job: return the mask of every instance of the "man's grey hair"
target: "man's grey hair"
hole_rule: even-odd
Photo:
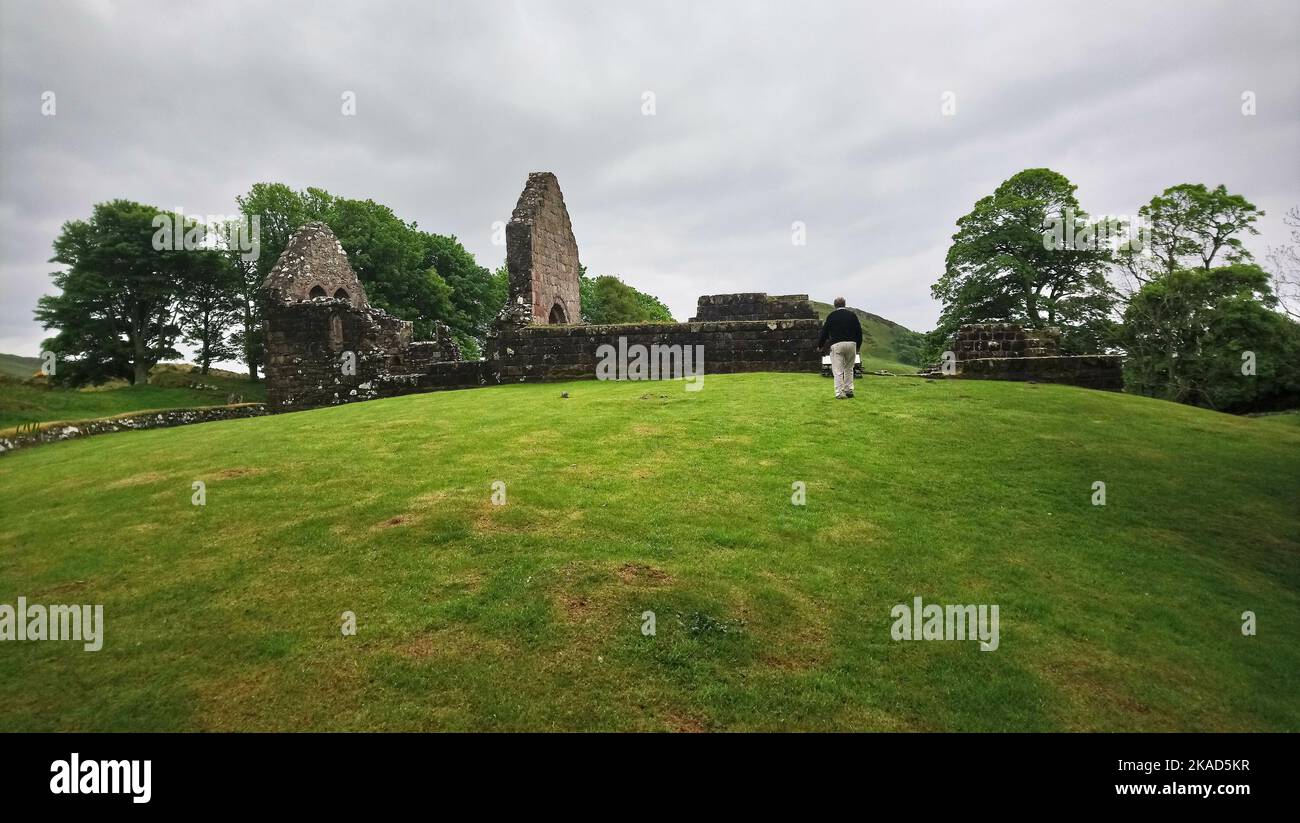
[[[846,301],[844,297],[836,297],[833,302],[835,307],[841,308],[846,306]]]

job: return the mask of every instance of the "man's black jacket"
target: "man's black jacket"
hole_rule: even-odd
[[[832,344],[839,342],[854,342],[858,349],[861,349],[863,336],[861,326],[857,315],[852,311],[846,308],[837,308],[829,314],[824,324],[819,341],[819,348],[826,346],[828,342]]]

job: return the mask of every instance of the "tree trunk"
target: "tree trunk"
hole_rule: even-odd
[[[209,372],[211,359],[210,352],[210,343],[212,332],[209,312],[204,312],[203,323],[202,345],[200,363],[201,369],[200,374],[206,376]]]
[[[256,346],[251,329],[252,324],[253,312],[251,301],[246,295],[243,301],[244,344],[245,356],[248,367],[250,381],[258,381],[258,376],[257,360],[254,356]]]
[[[133,385],[139,386],[147,384],[148,376],[148,366],[146,362],[146,347],[145,343],[146,327],[143,308],[137,305],[132,320],[131,340],[133,351],[133,374],[132,381]]]

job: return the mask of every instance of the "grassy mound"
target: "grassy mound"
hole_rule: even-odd
[[[414,396],[295,414],[115,435],[41,447],[0,459],[0,603],[103,603],[106,625],[103,650],[89,653],[73,642],[6,642],[0,648],[0,729],[1009,729],[1300,729],[1300,527],[1300,428],[1284,420],[1239,418],[1147,399],[1048,385],[866,377],[853,401],[832,400],[830,381],[814,375],[711,375],[698,393],[671,382],[525,385]],[[1000,648],[982,653],[975,642],[894,642],[890,609],[919,595],[928,603],[1000,605]],[[1241,614],[1256,612],[1259,635],[1243,637]],[[206,483],[206,506],[192,506],[192,482]],[[1093,482],[1106,483],[1107,506],[1092,506]],[[791,505],[793,482],[806,483],[807,505]],[[343,612],[356,613],[357,635],[340,633]],[[493,482],[505,483],[506,505],[493,505]],[[643,635],[644,613],[655,612],[656,634]]]

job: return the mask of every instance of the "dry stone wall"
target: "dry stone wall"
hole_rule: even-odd
[[[108,433],[163,428],[207,422],[260,416],[267,413],[266,405],[259,403],[246,403],[226,406],[171,410],[127,415],[111,418],[55,424],[38,429],[0,438],[0,455],[21,448]]]

